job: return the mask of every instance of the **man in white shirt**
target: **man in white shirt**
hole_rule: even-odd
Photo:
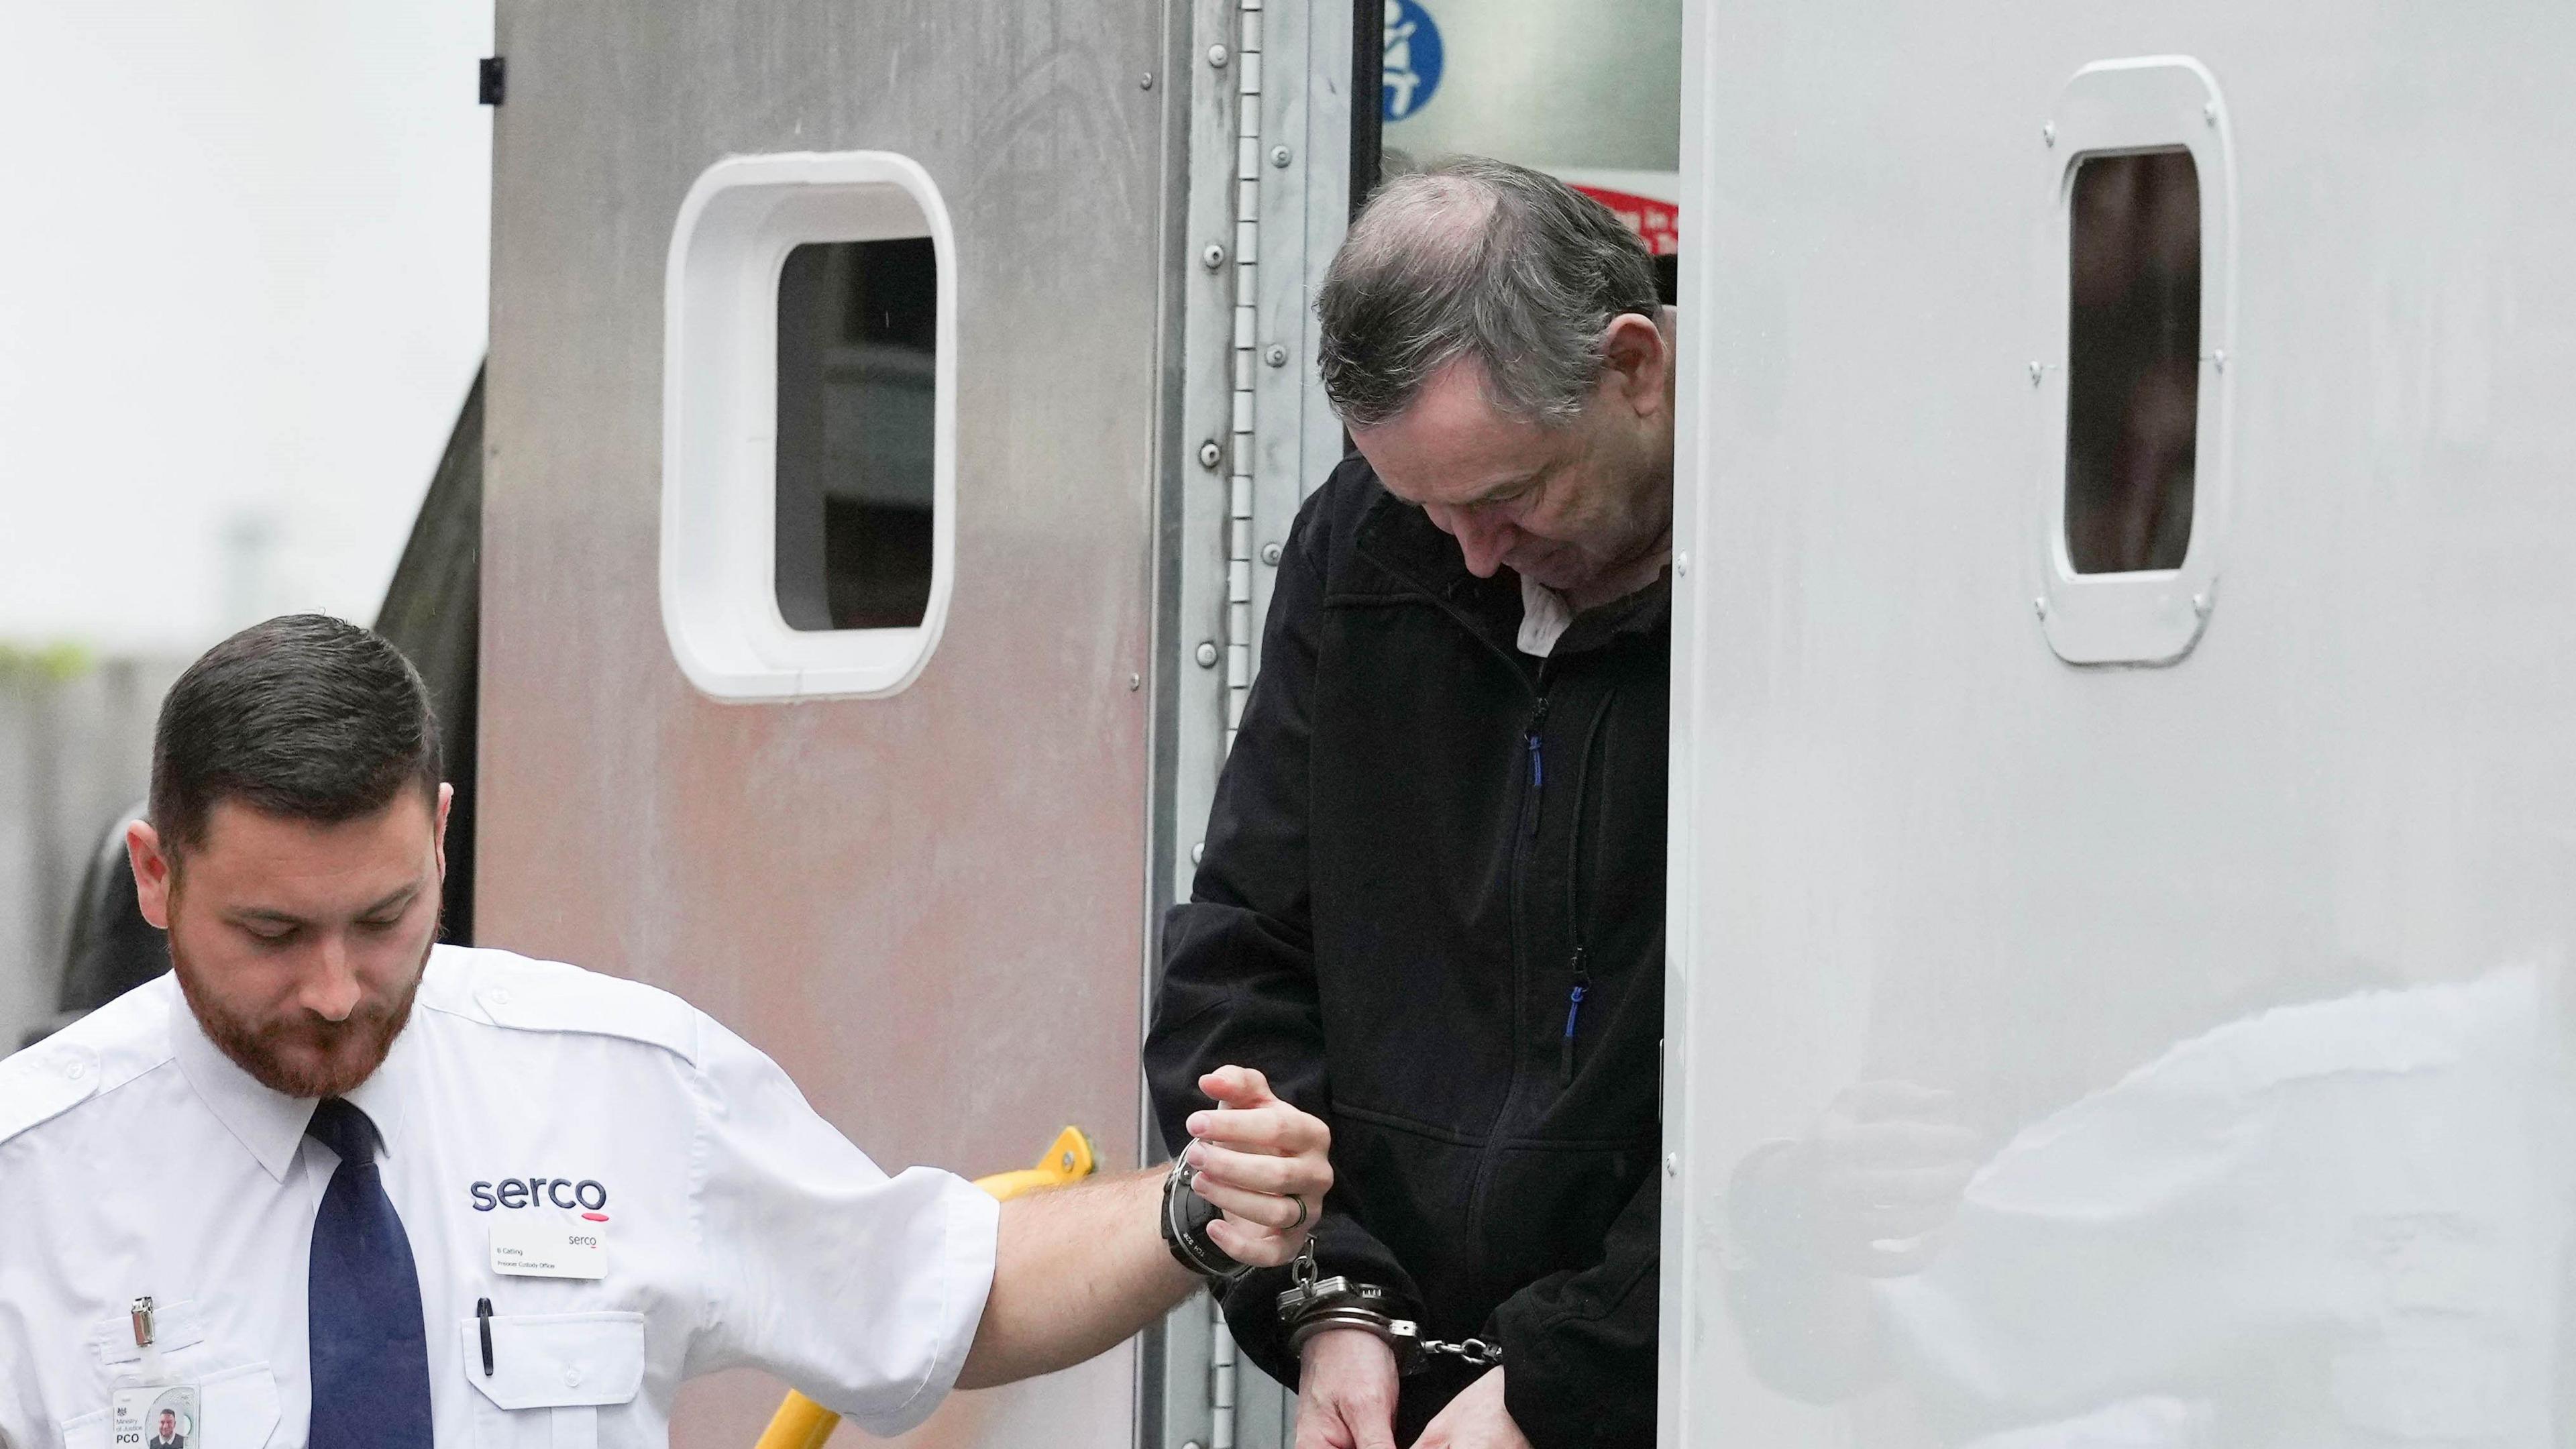
[[[917,1425],[952,1387],[993,1384],[1065,1367],[1113,1346],[1180,1300],[1204,1273],[1289,1262],[1331,1177],[1323,1124],[1275,1099],[1255,1071],[1213,1071],[1183,1174],[1137,1173],[1001,1205],[956,1176],[918,1167],[890,1177],[812,1111],[776,1064],[685,1002],[644,985],[493,951],[435,947],[449,791],[440,780],[436,726],[416,673],[379,637],[336,620],[303,615],[257,626],[214,648],[171,689],[156,738],[151,810],[128,834],[144,915],[168,931],[175,969],[0,1067],[0,1442],[102,1449],[175,1393],[194,1406],[193,1446],[660,1445],[679,1383],[733,1365],[764,1367],[879,1435]]]

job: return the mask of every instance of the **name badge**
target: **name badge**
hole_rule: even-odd
[[[195,1386],[166,1384],[115,1390],[111,1396],[111,1443],[118,1449],[183,1449],[200,1442],[199,1392]]]
[[[607,1251],[603,1227],[588,1223],[569,1225],[559,1222],[500,1220],[491,1229],[491,1270],[499,1275],[601,1280],[607,1272]]]

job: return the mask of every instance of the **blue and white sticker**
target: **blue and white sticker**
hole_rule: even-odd
[[[1412,116],[1433,97],[1444,69],[1444,50],[1440,30],[1418,0],[1386,0],[1384,12],[1384,48],[1382,72],[1382,119],[1397,123]]]

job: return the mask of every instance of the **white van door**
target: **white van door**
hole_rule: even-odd
[[[1667,1443],[1847,1446],[2562,1445],[2570,1432],[2576,1093],[2571,1093],[2576,618],[2564,541],[2575,518],[2576,289],[2562,260],[2576,234],[2562,73],[2576,13],[2424,11],[2338,24],[2247,5],[1836,7],[1694,4],[1686,22],[1683,508],[1679,532],[1664,1422]]]

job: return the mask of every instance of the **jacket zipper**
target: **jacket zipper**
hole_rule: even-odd
[[[1543,694],[1538,697],[1534,713],[1524,731],[1524,739],[1529,765],[1529,784],[1523,811],[1525,837],[1535,837],[1539,823],[1539,805],[1544,779],[1544,758],[1542,732],[1550,707],[1550,697]]]
[[[1585,822],[1592,758],[1613,701],[1606,692],[1584,735],[1577,761],[1569,828],[1566,901],[1567,924],[1574,943],[1569,963],[1570,986],[1565,1019],[1560,1040],[1560,1085],[1571,1086],[1575,1072],[1581,1010],[1590,993],[1591,980],[1588,968],[1588,943],[1582,896]]]
[[[1520,1093],[1525,1057],[1524,1043],[1534,1023],[1529,1020],[1526,904],[1522,897],[1525,866],[1538,828],[1545,767],[1542,733],[1549,709],[1554,660],[1542,660],[1531,690],[1536,705],[1522,735],[1528,767],[1518,838],[1513,841],[1509,883],[1512,938],[1512,1042],[1511,1065],[1497,1124]],[[1470,1187],[1466,1229],[1471,1240],[1482,1238],[1486,1188],[1495,1164],[1495,1149],[1490,1140],[1483,1150]]]
[[[1578,944],[1572,955],[1572,973],[1573,979],[1561,1041],[1561,1080],[1570,1084],[1574,1074],[1574,1060],[1580,1010],[1589,992],[1590,979],[1586,962],[1586,947]]]

